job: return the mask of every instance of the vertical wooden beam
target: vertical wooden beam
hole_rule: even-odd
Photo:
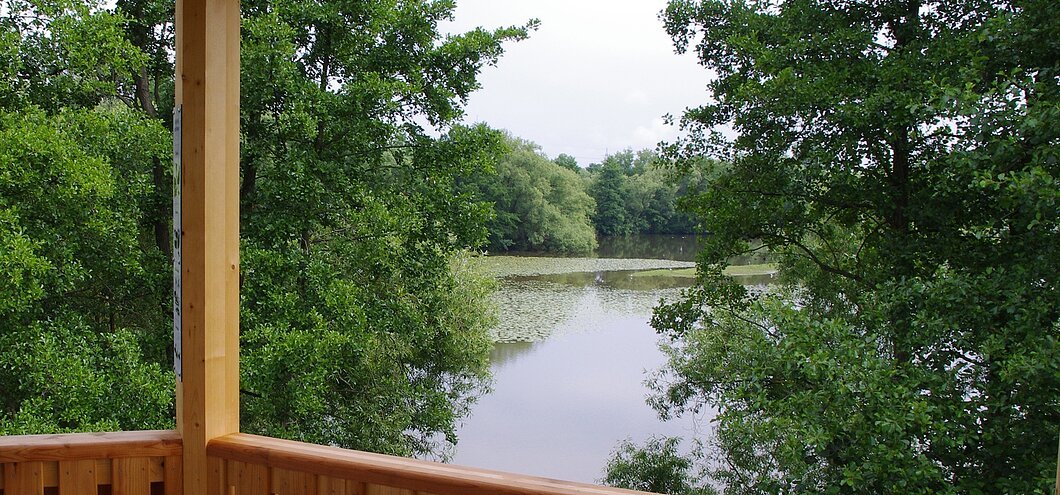
[[[239,431],[238,313],[239,241],[238,211],[239,167],[239,53],[240,19],[238,0],[176,0],[176,105],[180,117],[181,207],[180,262],[181,370],[177,385],[177,428],[183,438],[183,494],[208,494],[210,470],[206,454],[207,443],[214,438]]]

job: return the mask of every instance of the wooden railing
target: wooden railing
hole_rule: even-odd
[[[643,493],[626,490],[540,478],[342,449],[238,433],[211,440],[207,450],[211,472],[211,494],[260,495],[518,495],[613,495]]]
[[[13,436],[0,436],[0,495],[43,495],[50,494],[67,495],[96,494],[131,495],[177,495],[182,493],[182,441],[176,431],[136,431],[130,432]]]
[[[533,477],[349,450],[239,433],[213,439],[208,446],[208,495],[605,495],[636,494],[640,492]],[[175,430],[130,432],[16,436],[0,437],[0,495],[179,495],[183,493],[182,440]]]

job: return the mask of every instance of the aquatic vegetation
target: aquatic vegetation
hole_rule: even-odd
[[[639,270],[655,270],[667,268],[691,268],[694,263],[645,259],[559,258],[552,257],[486,256],[473,260],[484,273],[500,279],[500,286],[493,298],[499,309],[499,323],[490,331],[494,342],[536,342],[544,340],[558,332],[591,329],[594,322],[609,314],[648,316],[661,299],[676,300],[685,282],[681,280],[665,282],[661,276],[658,280],[637,280],[631,276]]]
[[[577,286],[540,280],[503,280],[493,298],[499,308],[499,322],[490,332],[494,342],[540,342],[556,334],[589,331],[599,327],[599,323],[612,315],[621,315],[649,317],[654,306],[662,300],[676,301],[680,294],[680,288],[648,290],[615,289],[604,286]]]
[[[514,276],[529,276],[574,273],[620,271],[649,270],[677,268],[692,268],[696,263],[690,262],[650,259],[586,258],[572,258],[521,256],[483,256],[475,259],[475,263],[487,274],[499,278]]]
[[[492,297],[498,308],[499,322],[491,331],[493,342],[540,342],[558,333],[583,331],[591,329],[608,315],[621,315],[649,317],[660,301],[677,301],[683,288],[692,285],[695,273],[694,262],[648,259],[575,258],[520,256],[482,256],[472,260],[473,265],[485,274],[499,279],[499,289]],[[750,285],[771,284],[777,268],[772,264],[731,266],[727,272],[742,283]]]

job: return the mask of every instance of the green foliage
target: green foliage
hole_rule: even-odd
[[[489,283],[469,272],[463,252],[484,243],[489,207],[457,189],[456,178],[488,171],[502,146],[502,135],[481,126],[456,126],[480,68],[498,61],[504,42],[526,37],[528,26],[441,36],[437,24],[452,17],[453,2],[408,0],[348,2],[244,2],[241,109],[242,377],[244,430],[394,454],[445,454],[444,447],[454,442],[453,426],[488,384]],[[12,0],[0,19],[0,246],[0,427],[5,433],[169,427],[173,417],[168,247],[170,138],[165,129],[172,98],[173,8],[171,1],[118,0],[116,13],[90,3]]]
[[[1060,115],[1060,23],[1046,2],[1033,0],[1004,4],[981,2],[878,2],[870,5],[804,1],[768,6],[740,2],[672,1],[662,17],[680,50],[693,49],[704,66],[716,72],[712,103],[687,111],[681,122],[691,137],[662,148],[682,171],[710,155],[731,164],[713,172],[710,187],[685,202],[711,234],[699,258],[698,283],[683,302],[659,308],[652,324],[672,337],[670,372],[658,378],[655,404],[664,414],[679,414],[710,404],[720,407],[716,433],[720,468],[712,474],[732,493],[1040,493],[1052,486],[1056,462],[1055,434],[1060,423],[1060,305],[1056,275],[1060,260],[1057,194],[1060,171],[1060,129],[1050,124]],[[722,277],[725,258],[760,247],[776,255],[789,288],[779,294],[751,294]],[[731,140],[713,130],[730,123],[739,136]]]
[[[575,158],[569,155],[565,154],[561,154],[552,160],[554,163],[575,172],[580,172],[580,168]]]
[[[242,127],[245,137],[241,162],[243,424],[246,431],[333,445],[403,455],[434,453],[443,457],[445,444],[455,442],[454,425],[488,383],[487,303],[480,283],[453,269],[454,255],[484,243],[489,208],[457,187],[456,177],[480,175],[490,168],[501,147],[501,135],[483,126],[455,126],[482,66],[497,62],[503,42],[526,37],[526,27],[441,36],[437,24],[452,17],[453,3],[410,0],[381,2],[356,0],[335,3],[244,1]]]
[[[126,19],[119,14],[105,10],[100,2],[71,0],[11,0],[5,5],[7,14],[0,17],[0,25],[3,29],[0,63],[7,80],[0,84],[0,104],[14,109],[29,103],[53,113],[61,108],[91,108],[106,98],[118,93],[121,87],[119,74],[126,74],[143,65],[144,55],[124,38],[123,29]],[[6,77],[17,76],[13,81]]]
[[[0,204],[0,429],[4,433],[41,433],[65,431],[166,428],[173,424],[173,376],[167,363],[171,352],[170,325],[165,309],[169,300],[168,261],[145,239],[144,228],[157,213],[150,175],[142,164],[169,158],[168,134],[159,123],[131,111],[117,102],[125,88],[122,74],[138,70],[145,57],[124,38],[125,19],[93,3],[9,1],[0,18]]]
[[[594,225],[601,235],[616,236],[635,234],[697,234],[696,225],[681,208],[680,198],[701,188],[704,180],[700,171],[702,167],[689,167],[688,173],[677,177],[673,172],[657,165],[658,157],[655,152],[645,150],[635,153],[629,150],[607,156],[602,163],[590,165],[591,181],[589,192],[597,203],[593,218]]]
[[[46,432],[79,430],[164,428],[173,424],[173,377],[164,364],[168,321],[160,311],[168,297],[162,276],[166,261],[143,247],[139,234],[140,205],[147,192],[145,176],[114,166],[160,150],[153,145],[165,132],[153,122],[120,110],[72,111],[50,116],[30,108],[20,114],[0,114],[0,246],[0,384],[0,430],[7,433]]]
[[[616,160],[605,161],[598,169],[592,169],[593,179],[589,189],[590,194],[596,202],[596,209],[592,219],[597,231],[602,235],[609,236],[633,234],[634,230],[633,223],[628,219],[626,210],[630,195],[626,171]]]
[[[693,472],[695,461],[702,456],[698,449],[690,455],[682,455],[678,450],[681,440],[677,438],[661,438],[653,437],[642,447],[637,446],[627,439],[617,447],[607,465],[605,478],[601,482],[610,486],[669,495],[709,495],[717,492],[712,487],[698,484],[701,476]]]
[[[585,183],[577,172],[548,160],[534,144],[514,138],[507,138],[507,150],[495,166],[495,174],[464,177],[465,187],[482,200],[493,204],[495,214],[488,224],[490,249],[499,250],[545,251],[569,253],[587,253],[596,247],[596,237],[589,219],[594,207],[593,199],[586,194]]]
[[[502,157],[496,167],[496,175],[475,175],[462,178],[464,188],[475,193],[480,198],[494,205],[494,215],[488,225],[490,249],[497,251],[513,250],[570,253],[584,253],[596,248],[595,235],[620,236],[635,234],[689,234],[695,232],[695,225],[679,206],[679,197],[702,186],[703,177],[694,173],[677,178],[671,171],[653,166],[658,156],[652,151],[626,151],[609,156],[600,164],[593,164],[586,170],[581,169],[573,157],[562,154],[550,162],[536,145],[510,137],[507,144],[511,150]]]

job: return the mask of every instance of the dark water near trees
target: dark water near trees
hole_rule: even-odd
[[[681,261],[694,261],[698,250],[699,240],[696,236],[676,236],[660,235],[656,236],[641,235],[637,236],[615,237],[607,237],[599,239],[599,246],[593,256],[604,258],[634,258],[663,259]]]
[[[690,281],[687,277],[636,277],[633,271],[600,271],[514,277],[502,280],[499,297],[502,318],[507,324],[530,326],[529,333],[541,336],[541,341],[496,344],[491,356],[495,391],[481,399],[458,434],[460,438],[453,463],[583,482],[594,482],[601,478],[611,450],[625,437],[640,442],[655,434],[694,437],[694,422],[689,418],[662,423],[644,400],[649,391],[644,384],[646,373],[661,367],[666,358],[657,346],[658,337],[648,324],[653,306],[661,299],[673,300]],[[632,237],[602,241],[598,257],[649,258],[693,261],[696,240],[689,237]]]

